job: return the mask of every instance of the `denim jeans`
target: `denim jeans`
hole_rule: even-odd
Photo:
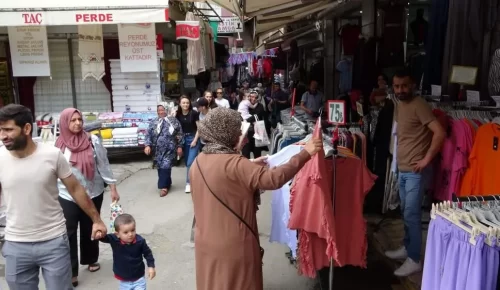
[[[120,281],[119,290],[146,290],[146,279],[143,277],[135,281]]]
[[[186,177],[186,183],[188,184],[190,183],[189,176],[189,171],[192,164],[197,156],[199,151],[200,151],[200,143],[199,139],[196,145],[197,146],[191,147],[191,144],[194,139],[195,135],[191,133],[186,133],[184,136],[184,145],[183,152],[187,170]]]
[[[420,262],[420,257],[422,241],[422,225],[421,221],[422,215],[421,208],[425,191],[429,188],[429,183],[432,173],[432,168],[428,167],[420,173],[406,172],[399,172],[399,192],[401,203],[401,207],[404,223],[405,236],[404,237],[404,245],[408,253],[408,257],[416,262]]]

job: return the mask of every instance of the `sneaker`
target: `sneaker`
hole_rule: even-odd
[[[408,254],[404,246],[403,246],[399,248],[399,249],[391,251],[386,251],[385,254],[388,258],[395,260],[403,260],[407,259],[408,255]]]
[[[414,262],[411,258],[407,258],[400,268],[397,269],[394,273],[395,276],[402,277],[406,277],[418,272],[422,271],[422,266],[420,262]]]
[[[190,193],[191,191],[190,184],[186,184],[185,191],[185,193]]]

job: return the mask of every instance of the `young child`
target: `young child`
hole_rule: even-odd
[[[245,100],[241,101],[238,107],[238,111],[241,115],[244,120],[248,119],[249,118],[253,116],[249,113],[249,109],[255,109],[258,104],[258,102],[252,105],[250,101],[248,100]]]
[[[148,275],[149,279],[153,279],[156,275],[155,268],[155,261],[151,250],[148,246],[145,239],[136,234],[136,225],[135,220],[130,214],[121,214],[114,220],[115,234],[108,234],[100,241],[111,245],[113,253],[113,270],[116,279],[120,281],[119,290],[125,290],[146,289],[145,270],[143,259],[145,259],[148,267]]]

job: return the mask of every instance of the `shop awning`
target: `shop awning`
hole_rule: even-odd
[[[260,34],[279,29],[280,28],[290,23],[296,22],[302,19],[306,18],[312,14],[329,8],[334,7],[339,4],[336,2],[322,1],[304,5],[296,6],[281,10],[281,12],[268,12],[268,13],[256,16],[257,17],[256,34]]]
[[[97,10],[70,10],[62,11],[58,10],[40,11],[20,11],[0,12],[0,26],[32,26],[41,25],[46,26],[69,25],[104,24],[137,23],[160,23],[169,21],[169,12],[168,8],[158,9],[129,9]]]

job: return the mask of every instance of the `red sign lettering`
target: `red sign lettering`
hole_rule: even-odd
[[[113,14],[111,13],[106,14],[100,13],[86,13],[84,14],[76,14],[75,17],[77,24],[78,22],[89,23],[96,23],[109,22],[113,22]]]
[[[42,13],[23,13],[22,16],[25,24],[36,24],[41,25],[42,21]]]
[[[199,25],[180,24],[179,21],[176,26],[176,39],[198,40],[200,36],[200,29]]]

